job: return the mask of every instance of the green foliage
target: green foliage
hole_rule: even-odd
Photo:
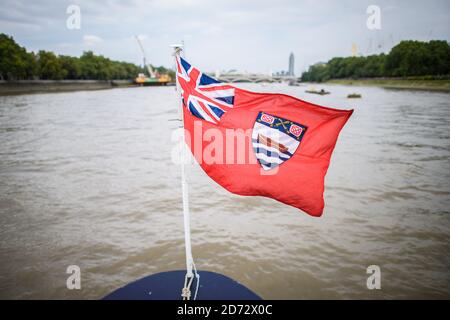
[[[74,57],[67,56],[61,55],[59,58],[62,68],[66,71],[66,79],[80,79],[81,75],[81,63],[79,59]]]
[[[63,69],[61,62],[57,56],[54,53],[41,50],[37,55],[38,73],[39,78],[46,80],[50,79],[55,80],[59,80],[64,79],[67,74],[67,70]]]
[[[450,45],[445,41],[435,41],[437,40],[426,43],[417,41],[403,41],[398,45],[392,49],[386,60],[386,66],[390,76],[399,76],[403,77],[408,76],[435,75],[450,74]]]
[[[302,74],[302,80],[307,81],[322,82],[330,79],[353,78],[394,77],[429,76],[438,77],[450,74],[450,47],[447,41],[442,41],[434,40],[429,42],[411,41],[402,41],[391,50],[388,55],[383,54],[364,57],[333,58],[326,63],[316,64],[310,67],[308,71]]]
[[[34,54],[26,52],[25,48],[21,47],[15,43],[14,39],[4,34],[0,34],[0,79],[11,80],[27,79],[32,77],[35,75],[37,67]]]
[[[143,72],[143,68],[132,63],[123,62],[111,60],[101,55],[96,55],[91,51],[84,52],[79,58],[64,55],[58,56],[51,52],[45,51],[39,51],[36,55],[32,52],[28,53],[25,48],[21,47],[15,42],[13,38],[4,34],[0,34],[0,79],[10,80],[33,79],[37,78],[42,79],[49,79],[53,80],[70,79],[108,80],[117,79],[134,79],[138,74]],[[171,75],[173,80],[174,71],[162,67],[155,68],[159,74],[167,74]]]

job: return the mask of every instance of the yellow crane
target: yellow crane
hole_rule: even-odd
[[[146,68],[149,76],[147,76],[143,73],[138,74],[137,78],[135,78],[135,83],[142,85],[165,85],[171,81],[171,80],[170,76],[163,74],[165,75],[160,75],[156,72],[154,70],[151,65],[146,63],[146,56],[144,48],[138,36],[135,36],[137,42],[142,53],[143,58],[143,62],[144,68]]]

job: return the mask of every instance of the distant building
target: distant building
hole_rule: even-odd
[[[358,55],[358,48],[356,44],[357,43],[352,43],[352,50],[351,48],[352,57],[357,57]]]
[[[293,76],[295,75],[294,72],[294,55],[292,52],[289,57],[289,65],[288,74],[289,76]]]

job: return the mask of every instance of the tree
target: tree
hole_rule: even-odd
[[[81,75],[81,64],[78,58],[74,57],[66,56],[63,55],[58,57],[61,63],[62,68],[66,71],[66,79],[80,79]]]
[[[60,60],[54,53],[46,51],[41,50],[38,54],[38,73],[40,79],[60,80],[65,78],[68,72],[63,68]]]
[[[4,34],[0,34],[0,79],[11,80],[30,79],[35,75],[36,69],[36,62],[33,54],[26,52],[25,48],[21,47],[15,42],[13,38]]]
[[[13,38],[5,34],[0,34],[0,79],[9,80],[32,79],[36,78],[56,80],[65,79],[82,79],[101,80],[124,79],[134,79],[138,74],[143,72],[142,68],[132,63],[118,61],[114,61],[101,55],[96,55],[91,51],[84,52],[80,58],[62,55],[58,56],[51,52],[41,50],[36,55],[32,52],[28,53],[25,48],[18,45]],[[155,68],[159,74],[168,74],[174,77],[174,72],[162,66]]]
[[[448,42],[435,40],[427,43],[426,42],[412,41],[403,41],[394,47],[388,55],[387,55],[385,68],[390,76],[409,76],[432,75],[445,75],[450,73],[450,47]]]
[[[391,49],[388,55],[383,54],[364,57],[333,58],[325,64],[317,64],[310,67],[307,72],[302,73],[302,81],[325,81],[330,78],[332,79],[339,78],[403,77],[414,76],[438,76],[450,74],[450,47],[449,42],[434,40],[429,42],[411,41],[403,41]]]

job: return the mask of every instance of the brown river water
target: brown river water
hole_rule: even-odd
[[[313,218],[296,209],[266,198],[237,196],[229,193],[214,182],[194,163],[188,167],[193,253],[198,269],[219,272],[235,279],[266,299],[357,299],[450,298],[450,94],[415,91],[398,91],[372,87],[319,86],[331,91],[330,95],[318,96],[305,93],[306,86],[241,84],[245,88],[257,91],[282,92],[323,105],[339,108],[354,108],[355,112],[341,133],[326,177],[325,210],[323,217]],[[171,133],[177,126],[177,102],[173,87],[147,87],[64,93],[0,97],[0,299],[43,298],[48,299],[69,298],[98,299],[115,289],[141,277],[158,272],[184,268],[184,246],[179,165],[171,163]],[[66,286],[68,265],[78,265],[81,269],[81,290],[68,290]],[[381,290],[369,290],[366,285],[368,265],[378,265],[381,270]],[[346,100],[346,95],[353,92],[362,93],[363,99]]]

